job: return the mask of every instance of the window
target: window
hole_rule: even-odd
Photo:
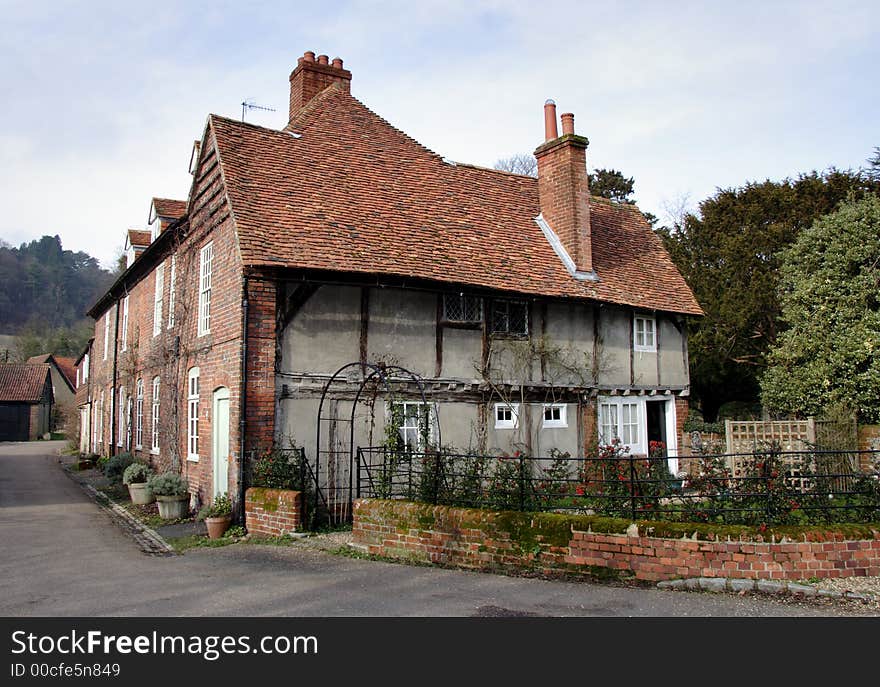
[[[624,445],[628,446],[633,454],[646,454],[646,444],[641,420],[644,416],[644,401],[623,397],[618,399],[602,399],[599,404],[599,441],[603,444],[609,444],[616,438]]]
[[[188,406],[188,460],[197,462],[199,459],[199,367],[194,367],[189,371],[187,384],[188,392],[187,400]]]
[[[448,322],[478,324],[481,324],[483,320],[483,303],[481,298],[476,296],[464,294],[448,294],[443,294],[443,319]]]
[[[634,350],[640,352],[656,352],[656,322],[654,317],[634,316],[634,330],[633,334],[634,338]]]
[[[118,394],[117,411],[118,415],[117,436],[117,446],[123,446],[126,428],[125,417],[125,392],[123,387],[118,387]]]
[[[82,367],[82,379],[84,383],[87,380],[89,376],[90,357],[88,353],[84,356]]]
[[[164,263],[158,266],[155,271],[154,311],[153,316],[153,336],[155,337],[160,333],[162,325],[162,313],[164,286]]]
[[[125,411],[126,432],[125,437],[125,447],[126,451],[130,450],[132,445],[132,398],[128,396]]]
[[[491,325],[492,333],[520,336],[528,335],[528,304],[523,301],[501,300],[494,300],[492,304],[492,320]]]
[[[168,328],[172,328],[175,323],[175,294],[176,272],[176,255],[171,258],[169,281],[169,301],[168,324]]]
[[[144,395],[144,387],[142,379],[138,379],[136,385],[135,422],[135,448],[142,449],[143,445],[143,417]]]
[[[80,386],[80,368],[76,368],[76,384],[75,388],[78,389]]]
[[[122,334],[121,345],[121,351],[127,351],[127,334],[129,310],[129,298],[127,295],[123,300]]]
[[[543,428],[567,428],[567,406],[564,404],[545,404],[543,407]]]
[[[398,424],[399,434],[403,443],[407,448],[421,451],[425,450],[425,438],[429,443],[433,436],[433,425],[436,411],[432,405],[420,402],[399,402],[392,405],[393,416],[392,421]]]
[[[103,445],[103,438],[105,391],[101,390],[98,404],[96,410],[96,416],[94,425],[95,427],[95,439],[94,444],[97,449],[98,444]]]
[[[160,379],[158,376],[153,379],[152,388],[151,411],[151,453],[159,454],[159,420],[160,398]]]
[[[496,403],[495,406],[495,429],[514,429],[518,427],[518,420],[519,404]]]
[[[109,309],[105,315],[104,340],[103,355],[103,359],[105,362],[108,358],[109,341],[110,327],[110,313]]]
[[[198,323],[198,337],[210,332],[210,312],[212,280],[213,242],[210,242],[201,249],[200,258]]]

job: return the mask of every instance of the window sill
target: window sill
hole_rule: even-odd
[[[187,457],[187,461],[196,463],[199,462],[199,456],[197,455],[188,455]]]
[[[643,347],[635,346],[633,350],[638,353],[657,353],[657,347],[650,348],[652,347]]]
[[[542,425],[542,429],[559,429],[568,428],[567,423],[558,423],[548,422]]]
[[[150,453],[152,455],[160,455],[160,449],[156,448],[151,448]]]

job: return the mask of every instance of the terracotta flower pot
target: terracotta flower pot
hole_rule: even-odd
[[[221,537],[229,527],[231,522],[231,516],[214,517],[205,518],[209,539],[217,539]]]
[[[136,504],[139,506],[144,506],[156,500],[146,482],[135,482],[128,485],[128,492],[131,497],[131,502]]]
[[[158,495],[155,497],[158,504],[159,514],[163,519],[177,519],[184,518],[188,515],[190,495],[186,494],[181,496],[170,496]]]

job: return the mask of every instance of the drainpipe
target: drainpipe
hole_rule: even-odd
[[[248,293],[248,277],[244,276],[242,280],[242,333],[240,380],[239,438],[240,440],[238,480],[239,489],[238,502],[238,516],[237,521],[244,523],[245,486],[245,454],[247,373],[248,313],[249,308]]]
[[[116,417],[111,416],[110,420],[111,436],[110,450],[112,455],[116,455],[117,451],[116,431],[117,427],[117,417],[121,411],[117,407],[119,400],[117,390],[117,359],[118,341],[120,301],[118,299],[115,306],[115,320],[114,343],[113,362],[111,400],[111,407],[115,409],[115,413]]]

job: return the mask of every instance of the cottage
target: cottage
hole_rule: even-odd
[[[414,445],[429,441],[482,452],[522,450],[545,456],[552,448],[577,455],[617,436],[636,453],[647,453],[650,441],[662,441],[675,458],[689,387],[685,319],[702,311],[639,209],[590,196],[586,166],[587,139],[575,133],[573,114],[561,114],[562,134],[552,100],[544,105],[544,139],[537,148],[538,179],[451,161],[416,143],[350,94],[351,75],[341,60],[306,52],[290,74],[289,123],[280,131],[210,115],[195,152],[190,193],[167,224],[150,232],[150,243],[89,313],[97,320],[91,357],[92,449],[104,453],[127,449],[185,473],[200,499],[242,488],[243,456],[273,445],[294,443],[322,465],[322,480],[346,481],[350,451],[393,434]],[[363,379],[382,380],[358,396]],[[151,220],[161,215],[154,199]]]
[[[51,430],[51,421],[54,398],[50,369],[50,365],[37,363],[2,363],[0,367],[0,441],[25,441],[46,438]]]

